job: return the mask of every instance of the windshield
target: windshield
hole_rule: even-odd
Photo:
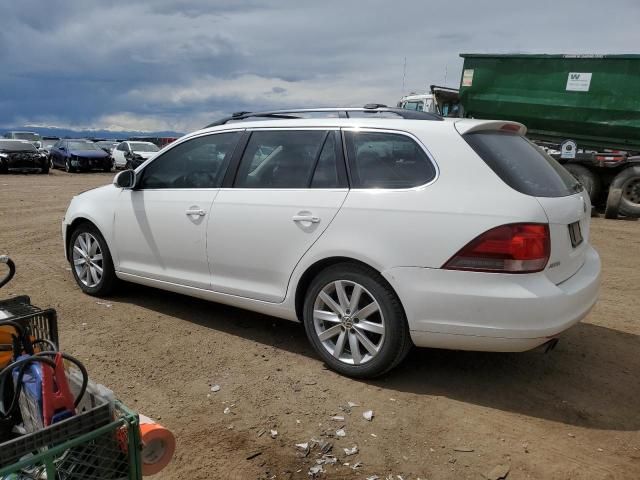
[[[85,141],[69,141],[68,144],[68,149],[71,150],[82,150],[87,151],[96,150],[100,150],[93,142]]]
[[[14,132],[13,135],[14,138],[23,140],[34,141],[38,141],[42,138],[38,134],[31,132]]]
[[[5,151],[37,151],[34,145],[30,143],[26,142],[12,141],[4,141],[0,140],[0,150]]]
[[[403,105],[403,109],[419,111],[423,111],[423,102],[421,101],[406,101]]]
[[[142,152],[155,152],[159,151],[158,147],[154,144],[149,143],[133,142],[129,142],[130,147],[133,151]]]

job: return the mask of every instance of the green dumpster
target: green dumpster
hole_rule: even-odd
[[[526,125],[531,138],[559,143],[566,139],[573,139],[583,148],[608,148],[626,150],[640,150],[640,55],[546,55],[514,54],[510,55],[484,54],[460,54],[465,59],[460,87],[460,98],[466,116],[475,118],[509,120],[517,121]]]

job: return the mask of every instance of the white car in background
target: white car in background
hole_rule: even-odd
[[[123,141],[114,148],[111,153],[114,159],[114,163],[117,168],[135,169],[145,161],[157,153],[159,149],[156,145],[150,142],[138,141]]]
[[[181,138],[141,168],[119,173],[112,184],[74,196],[62,224],[65,251],[77,284],[89,295],[107,295],[120,279],[244,308],[303,323],[312,346],[330,367],[352,377],[370,377],[382,374],[400,363],[412,346],[507,352],[525,351],[544,344],[554,345],[558,335],[585,317],[598,298],[601,266],[599,256],[589,243],[590,201],[583,187],[556,162],[524,137],[525,127],[513,122],[464,119],[446,120],[433,114],[375,107],[339,110],[341,118],[292,118],[298,111],[238,115]]]

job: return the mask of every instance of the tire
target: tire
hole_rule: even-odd
[[[48,174],[49,172],[50,167],[47,163],[47,165],[41,169],[40,173],[43,174]]]
[[[117,282],[111,255],[105,240],[96,227],[89,223],[82,223],[72,232],[69,245],[69,260],[74,279],[84,293],[94,296],[106,296],[112,292]],[[85,261],[77,266],[76,261]],[[82,255],[76,247],[85,252]],[[103,273],[98,272],[100,267]],[[94,247],[95,241],[98,248]]]
[[[610,188],[607,198],[604,215],[606,219],[618,219],[619,209],[620,205],[622,196],[622,190],[619,188]]]
[[[71,166],[70,159],[66,159],[65,162],[65,171],[68,173],[73,173],[75,170],[75,168]]]
[[[49,166],[50,170],[54,170],[55,169],[55,165],[53,159],[53,157],[50,157],[49,160]]]
[[[8,172],[8,166],[5,161],[0,160],[0,174],[7,174]]]
[[[589,196],[593,205],[597,202],[602,190],[600,178],[587,168],[581,165],[572,163],[568,163],[563,165],[566,170],[583,185]]]
[[[640,217],[640,165],[628,167],[619,172],[613,180],[610,187],[611,190],[617,189],[621,189],[621,196],[619,206],[619,213],[625,216],[636,218]]]
[[[330,368],[344,375],[357,378],[372,378],[382,375],[397,366],[406,356],[412,346],[405,314],[399,299],[391,287],[378,272],[359,264],[351,263],[343,263],[328,267],[316,276],[307,290],[304,303],[303,318],[306,334],[317,353]],[[361,293],[355,307],[356,313],[343,307],[354,298],[353,292],[359,287]],[[366,320],[356,316],[357,312],[362,312],[369,306]],[[339,302],[338,290],[345,293],[346,301]],[[319,335],[330,330],[329,335],[322,339]],[[362,342],[367,340],[374,353]],[[320,315],[314,315],[317,310],[325,311]],[[338,347],[338,358],[334,356]],[[331,298],[327,303],[322,299]]]

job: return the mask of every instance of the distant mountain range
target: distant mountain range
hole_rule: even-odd
[[[127,139],[131,137],[141,136],[148,137],[182,137],[184,133],[172,131],[144,132],[140,131],[118,131],[93,129],[79,130],[52,127],[30,126],[25,126],[10,128],[0,128],[0,137],[9,131],[28,131],[35,132],[43,136],[53,136],[63,138],[93,138],[116,139]]]

